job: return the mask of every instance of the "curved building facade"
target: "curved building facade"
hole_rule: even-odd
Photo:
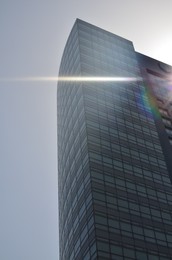
[[[172,136],[170,101],[161,94],[161,101],[155,88],[162,77],[166,88],[168,75],[161,68],[156,61],[135,52],[132,42],[89,24],[80,20],[76,20],[65,47],[60,68],[57,95],[58,155],[59,203],[60,249],[60,260],[119,259],[146,259],[150,260],[157,259],[171,259],[172,251],[172,188],[170,179],[172,172],[172,148],[171,144]],[[160,101],[164,102],[164,106],[159,106]]]

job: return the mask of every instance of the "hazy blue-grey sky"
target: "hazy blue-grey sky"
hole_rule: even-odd
[[[0,259],[5,260],[58,260],[57,192],[57,164],[56,159],[57,155],[56,120],[56,82],[39,81],[35,82],[13,81],[13,78],[35,77],[39,76],[46,77],[57,76],[61,56],[67,38],[76,18],[82,19],[133,41],[136,50],[145,54],[161,60],[172,65],[172,53],[171,49],[172,43],[172,0],[166,0],[105,0],[89,0],[85,1],[79,0],[1,0],[0,7],[0,121],[0,224]],[[9,79],[3,82],[3,78]]]

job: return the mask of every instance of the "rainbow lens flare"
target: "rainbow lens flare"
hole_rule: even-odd
[[[152,117],[159,118],[160,118],[160,114],[156,104],[156,102],[154,98],[151,94],[147,87],[145,85],[144,88],[142,88],[139,96],[137,102],[138,100],[138,105],[143,109],[144,107],[144,111],[149,118],[154,118]]]

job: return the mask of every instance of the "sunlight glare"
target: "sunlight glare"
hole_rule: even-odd
[[[37,81],[46,81],[71,82],[131,82],[140,81],[141,79],[142,78],[130,77],[68,77],[64,76],[66,77],[27,77],[9,78],[0,78],[1,83],[2,82],[15,81],[28,81],[32,82]]]

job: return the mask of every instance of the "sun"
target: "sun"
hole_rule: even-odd
[[[172,36],[171,38],[167,37],[166,37],[162,39],[163,40],[158,42],[157,46],[155,46],[153,53],[154,58],[161,61],[172,66]]]

